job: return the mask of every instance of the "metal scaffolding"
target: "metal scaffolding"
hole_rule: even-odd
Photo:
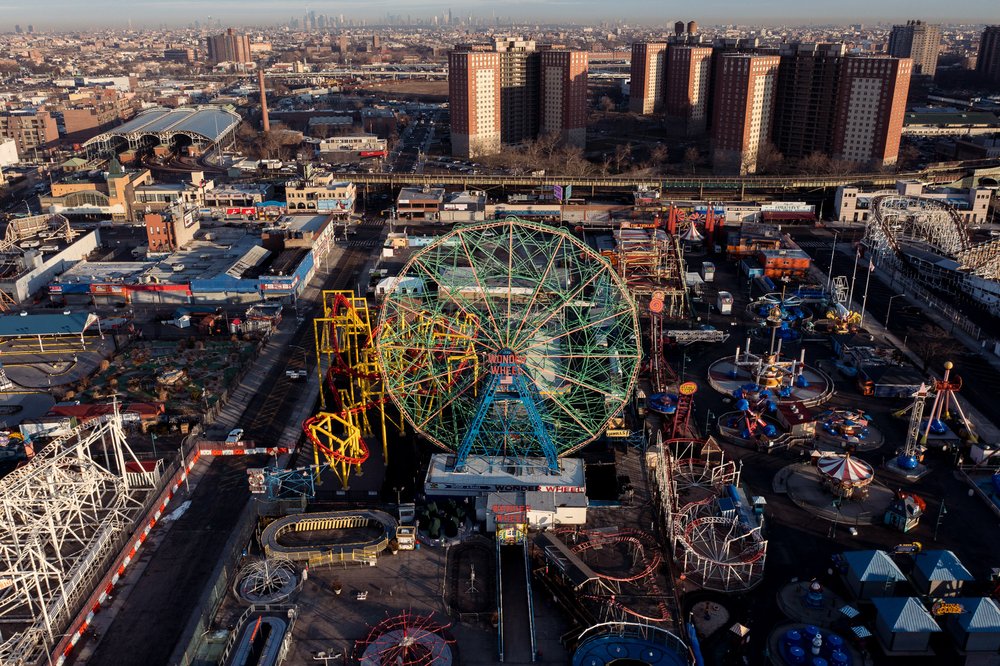
[[[609,258],[616,271],[627,284],[629,291],[641,306],[640,312],[649,311],[669,320],[683,319],[686,315],[686,302],[687,290],[685,280],[686,272],[682,249],[677,236],[658,229],[631,228],[625,225],[615,231],[615,249]]]
[[[112,416],[83,423],[67,435],[48,444],[25,465],[0,480],[0,623],[4,626],[0,648],[0,665],[39,664],[49,647],[55,645],[124,544],[158,479],[160,468],[145,472],[127,443],[121,424],[121,417],[116,408]]]

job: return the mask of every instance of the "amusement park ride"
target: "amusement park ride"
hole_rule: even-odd
[[[471,459],[483,459],[523,470],[526,474],[559,475],[560,459],[598,437],[627,403],[635,381],[640,356],[638,319],[626,284],[602,257],[567,232],[528,222],[510,219],[457,228],[411,257],[400,275],[417,278],[421,287],[391,292],[384,300],[375,346],[385,392],[416,431],[444,450],[455,452],[447,465],[452,475],[469,474]]]

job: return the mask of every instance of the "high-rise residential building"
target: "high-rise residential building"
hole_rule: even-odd
[[[976,62],[976,70],[979,77],[983,82],[1000,84],[1000,25],[986,27],[982,35]]]
[[[518,144],[535,138],[538,134],[539,112],[539,71],[541,55],[536,49],[534,40],[504,39],[494,39],[494,50],[500,54],[501,76],[500,80],[501,92],[500,112],[501,122],[501,143],[508,145]]]
[[[792,43],[781,46],[775,111],[772,135],[775,146],[787,158],[799,159],[815,152],[826,154],[831,153],[835,116],[835,98],[838,92],[840,73],[846,53],[846,45],[842,44]]]
[[[210,62],[215,63],[231,62],[245,64],[251,62],[251,56],[249,36],[235,33],[234,28],[230,28],[222,35],[210,36],[207,41],[208,58]]]
[[[32,156],[35,150],[53,148],[59,140],[58,128],[56,120],[48,111],[38,111],[28,112],[14,111],[0,114],[0,135],[15,139],[18,153],[23,157]]]
[[[632,44],[631,67],[630,97],[629,101],[630,109],[633,113],[647,115],[662,112],[664,98],[663,93],[664,71],[665,60],[667,55],[667,44],[663,42],[639,42]]]
[[[563,143],[582,148],[586,146],[587,86],[589,65],[588,52],[552,49],[541,52],[540,77],[540,115],[539,134],[558,134]]]
[[[841,70],[837,96],[832,153],[835,158],[875,167],[894,164],[897,159],[909,84],[914,65],[908,58],[852,56],[845,59]]]
[[[194,49],[186,47],[177,47],[175,48],[168,48],[164,50],[163,57],[165,61],[183,64],[192,64],[195,59],[195,54]]]
[[[738,172],[742,174],[756,172],[761,152],[770,139],[775,104],[779,56],[735,53],[728,53],[721,56],[715,86],[715,98],[712,127],[712,146],[714,167],[720,171]]]
[[[936,69],[941,43],[941,25],[926,23],[920,20],[910,20],[904,25],[894,25],[890,34],[888,46],[888,54],[898,58],[910,58],[913,62],[913,74],[920,74],[933,77]]]
[[[473,47],[458,47],[449,54],[449,89],[452,155],[468,158],[500,152],[501,144],[501,77],[500,54],[487,48]]]
[[[702,132],[706,129],[712,53],[712,48],[706,47],[671,44],[667,52],[664,82],[664,110],[668,118],[683,125],[686,132],[690,134]]]

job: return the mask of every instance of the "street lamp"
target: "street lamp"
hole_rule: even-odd
[[[897,294],[890,297],[888,301],[888,305],[887,310],[885,321],[885,327],[888,332],[892,303],[894,299],[906,295],[904,294]]]
[[[830,267],[828,274],[828,279],[827,288],[828,292],[832,283],[832,273],[834,265],[834,261],[836,252],[837,241],[839,236],[840,231],[835,229],[834,234],[834,239],[832,248],[831,252]]]
[[[150,434],[152,445],[153,455],[155,459],[157,457],[156,442],[156,434],[151,431],[150,430]]]

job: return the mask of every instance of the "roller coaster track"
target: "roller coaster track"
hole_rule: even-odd
[[[333,411],[324,410],[303,422],[303,432],[314,447],[315,463],[319,469],[319,455],[323,454],[346,490],[352,470],[357,471],[370,456],[370,450],[362,435],[372,431],[365,412],[378,406],[382,419],[382,435],[385,442],[385,397],[381,392],[380,379],[374,353],[372,332],[365,299],[354,296],[353,292],[328,291],[323,294],[323,316],[314,320],[317,360],[317,368],[321,370],[325,358],[329,365],[321,383],[326,383]],[[337,386],[338,378],[346,383],[348,388],[342,389]]]

